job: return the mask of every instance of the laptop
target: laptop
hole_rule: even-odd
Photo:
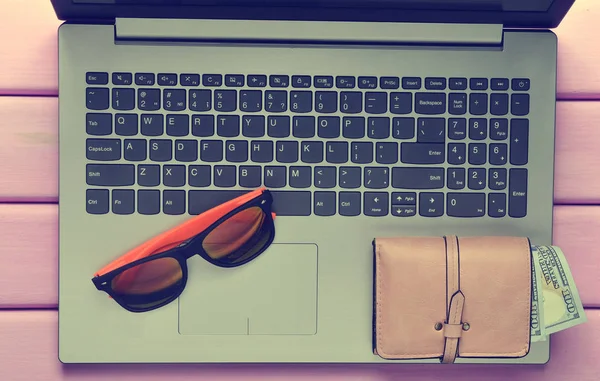
[[[497,235],[529,236],[533,244],[547,245],[552,243],[557,36],[547,29],[557,26],[575,0],[254,0],[52,0],[58,18],[66,22],[59,29],[60,240],[59,245],[59,360],[68,363],[435,363],[439,360],[387,361],[372,353],[373,238],[386,236]],[[212,207],[263,185],[273,193],[276,233],[274,243],[258,259],[235,269],[218,268],[197,256],[189,259],[189,281],[180,298],[164,307],[145,313],[129,313],[96,289],[90,280],[96,271],[138,244]],[[542,364],[551,358],[549,340],[532,344],[529,354],[519,359],[460,359],[456,362]]]

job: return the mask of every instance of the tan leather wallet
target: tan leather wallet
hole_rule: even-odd
[[[530,240],[523,237],[466,237],[446,236],[442,237],[410,237],[376,238],[373,242],[375,261],[373,339],[374,353],[385,359],[396,360],[440,358],[441,363],[453,363],[457,357],[472,358],[492,358],[523,357],[529,352],[530,344],[531,295],[532,284]]]

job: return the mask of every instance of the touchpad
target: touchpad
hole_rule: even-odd
[[[286,335],[301,334],[308,335],[316,333],[317,294],[317,246],[313,244],[272,244],[264,253],[254,260],[240,267],[230,268],[222,268],[212,265],[197,255],[188,260],[188,279],[186,287],[179,299],[179,333],[187,335],[220,334],[235,335]]]

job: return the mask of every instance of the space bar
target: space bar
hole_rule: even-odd
[[[277,215],[286,216],[307,216],[311,214],[311,193],[307,191],[271,191],[273,198],[273,210]],[[198,215],[216,206],[249,192],[250,191],[214,190],[193,190],[189,192],[188,212],[192,215]]]

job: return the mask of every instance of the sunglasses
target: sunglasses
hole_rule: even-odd
[[[241,266],[253,260],[265,251],[273,241],[275,236],[274,219],[276,214],[271,211],[273,198],[269,191],[264,188],[260,188],[214,207],[136,247],[98,271],[92,280],[97,289],[105,292],[121,306],[130,312],[145,312],[164,306],[177,299],[184,289],[187,282],[188,273],[186,261],[197,254],[217,267],[231,268]]]

